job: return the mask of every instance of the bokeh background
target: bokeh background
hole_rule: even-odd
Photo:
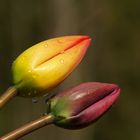
[[[140,1],[138,0],[89,0],[10,0],[0,0],[0,93],[4,92],[12,84],[11,71],[11,65],[14,59],[22,52],[29,47],[41,41],[51,38],[59,36],[80,34],[81,35],[88,35],[93,39],[92,44],[87,53],[83,61],[67,80],[64,81],[54,92],[58,91],[76,84],[88,81],[96,81],[112,83],[116,83],[122,88],[122,93],[117,103],[113,106],[111,110],[96,123],[84,129],[73,131],[62,129],[52,125],[52,126],[45,127],[22,138],[21,140],[102,140],[140,140],[140,62],[140,7]],[[43,99],[39,99],[37,103],[32,103],[31,99],[27,99],[19,97],[15,97],[3,110],[0,110],[0,136],[16,128],[25,123],[35,119],[44,113],[46,109],[46,106]]]

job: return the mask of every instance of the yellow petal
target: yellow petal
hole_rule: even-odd
[[[90,38],[87,36],[64,36],[66,37],[61,37],[47,40],[40,43],[28,49],[19,56],[15,61],[12,68],[13,70],[13,77],[15,85],[16,85],[19,90],[19,95],[27,97],[30,96],[38,96],[43,94],[56,86],[64,80],[74,69],[80,62],[84,55],[90,43]]]

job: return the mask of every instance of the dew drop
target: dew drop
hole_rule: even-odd
[[[48,44],[44,44],[46,45],[43,47],[47,48],[48,46]]]
[[[62,43],[65,42],[60,39],[56,41],[59,43]]]
[[[88,89],[87,94],[91,94],[91,91],[89,90]]]
[[[25,59],[26,58],[22,57],[21,56],[20,63],[23,63]]]
[[[63,58],[62,60],[61,58],[60,63],[62,63],[63,65],[64,61]]]

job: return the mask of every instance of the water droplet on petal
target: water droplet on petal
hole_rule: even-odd
[[[44,48],[45,46],[45,48],[48,47],[48,44],[45,44]]]
[[[23,62],[24,64],[25,57],[21,57],[20,60],[21,65]]]
[[[62,60],[61,58],[60,63],[62,63],[63,65],[64,61],[63,58]]]
[[[58,41],[58,43],[64,43],[64,40],[60,39],[56,41]]]

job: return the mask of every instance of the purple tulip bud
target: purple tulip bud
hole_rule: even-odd
[[[94,122],[102,116],[112,105],[117,99],[119,97],[120,93],[120,89],[117,85],[113,84],[102,83],[94,82],[87,82],[89,83],[84,83],[77,86],[73,87],[58,94],[51,100],[50,107],[50,111],[56,118],[55,124],[61,127],[69,129],[76,129],[85,127]]]

